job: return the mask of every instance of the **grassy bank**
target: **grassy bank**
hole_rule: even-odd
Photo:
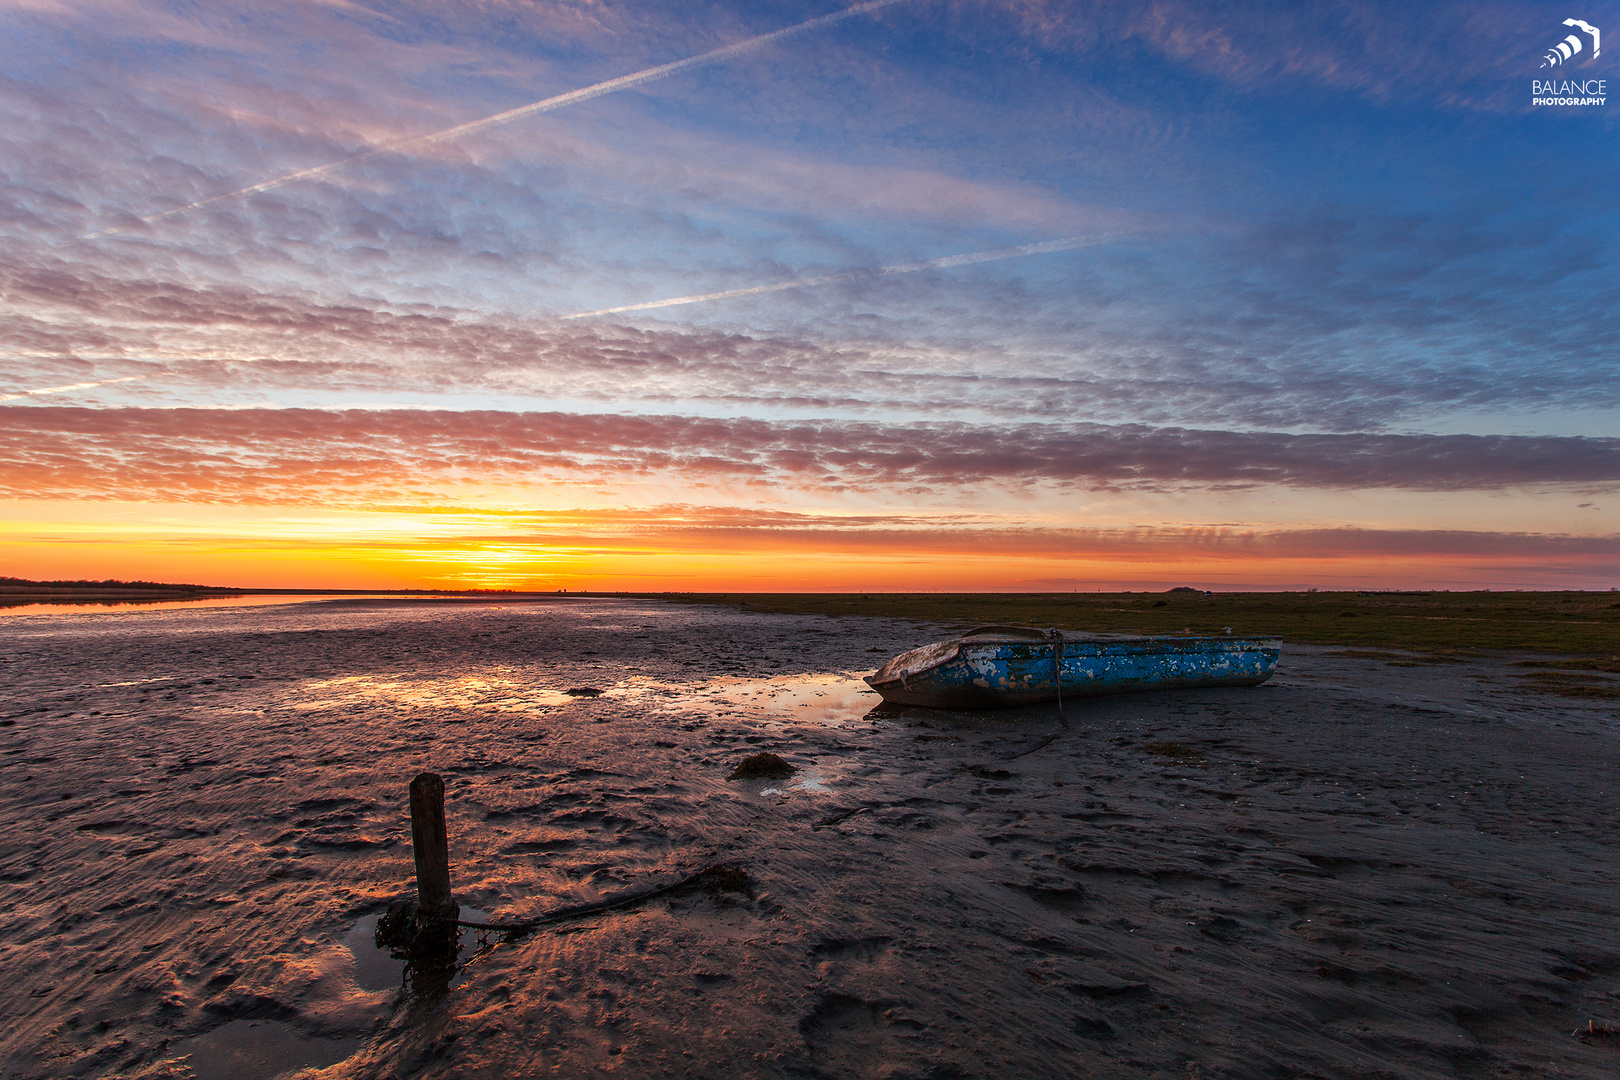
[[[1439,653],[1507,649],[1610,656],[1620,651],[1620,592],[1391,592],[1169,593],[907,594],[665,594],[659,598],[678,602],[731,604],[766,612],[903,617],[962,626],[1004,623],[1078,631],[1141,634],[1220,634],[1229,626],[1234,634],[1276,636],[1292,642]]]

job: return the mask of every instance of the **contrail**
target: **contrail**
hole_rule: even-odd
[[[53,394],[99,387],[119,383],[142,380],[170,374],[169,372],[161,372],[148,375],[141,375],[89,382],[64,386],[25,391],[15,394],[0,396],[0,402],[16,400],[31,396]]]
[[[842,283],[888,276],[1075,249],[1106,242],[1118,235],[1111,233],[1094,237],[1058,239],[1014,247],[945,257],[866,270],[853,271],[697,295],[691,295],[560,316],[563,321],[653,309],[830,284]]]
[[[236,197],[267,191],[297,181],[322,176],[356,163],[404,149],[441,143],[514,121],[662,79],[681,72],[726,61],[767,44],[809,32],[897,3],[902,0],[870,0],[852,7],[694,56],[643,70],[435,132],[386,143],[335,161],[294,172],[270,180],[138,219],[148,225],[182,213]],[[86,239],[95,239],[126,231],[135,226],[117,226],[87,235]]]

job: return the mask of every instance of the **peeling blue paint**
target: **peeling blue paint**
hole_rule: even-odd
[[[895,658],[867,680],[887,701],[917,705],[960,708],[996,708],[1058,699],[1061,669],[1061,698],[1068,699],[1162,689],[1225,686],[1253,686],[1272,676],[1280,657],[1280,642],[1273,639],[1233,638],[1145,638],[1079,641],[1056,638],[1029,640],[1033,633],[1019,641],[972,635],[916,649]]]

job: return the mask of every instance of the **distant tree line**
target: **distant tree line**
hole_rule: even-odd
[[[0,575],[0,588],[80,588],[161,590],[178,591],[214,591],[233,592],[238,590],[222,587],[187,584],[165,583],[140,580],[126,581],[117,579],[93,580],[86,579],[70,580],[34,580]]]

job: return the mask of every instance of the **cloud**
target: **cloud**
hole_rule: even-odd
[[[856,492],[966,491],[982,485],[1147,490],[1273,486],[1322,489],[1497,490],[1524,485],[1570,484],[1607,488],[1620,484],[1620,440],[1589,438],[1282,434],[1098,425],[987,425],[729,420],[677,416],[433,411],[124,409],[7,406],[0,414],[0,491],[10,498],[82,498],[322,505],[438,504],[488,485],[609,484],[661,476],[689,484],[754,482],[777,488]]]
[[[1012,527],[967,515],[910,515],[890,513],[820,515],[748,508],[694,505],[664,505],[625,510],[578,509],[512,512],[475,534],[447,534],[448,542],[610,549],[622,543],[651,544],[662,550],[712,550],[908,554],[920,557],[1001,555],[1023,559],[1056,559],[1233,560],[1256,563],[1276,558],[1318,562],[1385,557],[1416,560],[1503,559],[1569,560],[1585,564],[1608,558],[1620,570],[1620,535],[1572,535],[1523,531],[1363,528],[1262,528],[1230,525],[1120,528]]]
[[[163,391],[124,400],[205,403],[263,402],[266,394],[325,404],[318,395],[487,394],[523,401],[571,401],[624,409],[632,401],[660,411],[776,409],[821,415],[972,416],[1004,422],[1077,416],[1158,426],[1373,429],[1414,422],[1439,409],[1605,408],[1620,404],[1606,357],[1620,339],[1620,296],[1611,284],[1537,311],[1528,298],[1493,300],[1460,293],[1444,303],[1403,294],[1394,268],[1346,280],[1344,262],[1378,260],[1336,238],[1375,228],[1326,216],[1253,233],[1227,265],[1231,286],[1196,292],[1167,273],[1142,281],[1143,300],[1093,266],[1071,287],[1097,293],[1063,315],[1049,297],[1001,290],[952,311],[936,299],[911,327],[868,320],[860,337],[809,326],[798,332],[718,330],[670,325],[561,324],[546,318],[494,316],[445,304],[405,303],[355,295],[336,301],[242,285],[99,272],[64,260],[0,252],[0,285],[8,299],[8,318],[0,323],[0,354],[20,359],[0,392],[15,393],[172,370],[182,377],[129,385]],[[825,287],[814,292],[849,290],[870,299],[890,288],[966,288],[984,268],[967,266]],[[1140,275],[1141,251],[1125,244],[1098,256]],[[1462,270],[1436,262],[1429,273],[1455,278]],[[1456,241],[1475,259],[1483,240]]]
[[[987,441],[1031,421],[1087,420],[1209,432],[1221,427],[1389,432],[1455,410],[1513,411],[1619,407],[1620,279],[1604,181],[1615,158],[1603,124],[1459,127],[1428,112],[1390,113],[1388,102],[1422,100],[1471,64],[1491,80],[1511,68],[1522,28],[1543,18],[1529,7],[1206,5],[895,5],[880,20],[497,132],[428,154],[176,220],[160,237],[56,248],[92,221],[210,195],[251,180],[705,50],[769,29],[745,6],[390,3],[393,22],[340,6],[295,3],[264,8],[111,2],[12,9],[0,103],[4,395],[104,383],[87,401],[175,404],[509,401],[511,409],[817,416],[828,423],[949,417],[982,423]],[[1070,255],[743,296],[660,315],[560,328],[548,317],[940,257],[1126,222],[1130,242]],[[754,476],[794,475],[786,461],[824,462],[818,447],[794,447]],[[1102,467],[1073,483],[1171,483],[1156,465],[1139,482]],[[748,455],[722,445],[715,471],[747,475]],[[1550,184],[1542,160],[1580,161]]]
[[[1620,346],[1620,278],[1602,177],[1613,172],[1614,144],[1575,128],[1460,130],[1373,112],[1319,116],[1207,92],[1200,63],[1235,87],[1301,86],[1335,78],[1374,88],[1395,67],[1443,52],[1454,67],[1541,17],[1519,7],[1421,9],[1153,4],[957,7],[897,5],[860,33],[832,33],[684,82],[494,132],[436,154],[177,220],[161,237],[53,250],[50,243],[120,213],[150,213],[158,196],[189,202],[253,180],[759,32],[750,11],[599,5],[390,5],[398,24],[300,3],[255,18],[236,9],[108,2],[21,14],[2,91],[0,208],[9,254],[4,355],[272,362],[256,373],[220,366],[189,372],[197,405],[262,398],[261,390],[483,392],[532,398],[559,385],[592,402],[646,401],[657,410],[975,411],[998,420],[1075,416],[1166,425],[1372,429],[1421,424],[1438,411],[1620,405],[1610,360]],[[1107,251],[734,298],[670,313],[700,328],[643,320],[587,338],[549,329],[544,318],[927,259],[1127,222],[1133,238]],[[37,366],[8,392],[136,375],[135,370],[59,373]],[[1173,78],[1135,52],[1094,63],[1123,44],[1173,59]],[[1542,184],[1541,156],[1584,163]],[[943,51],[969,37],[985,43],[974,57]]]
[[[151,375],[134,375],[96,381],[22,391],[12,394],[0,395],[0,402],[18,400],[32,396],[52,395],[140,380],[155,377]]]
[[[142,216],[134,223],[109,226],[91,234],[88,239],[97,239],[144,225],[151,225],[173,216],[226,200],[268,191],[290,183],[318,178],[381,155],[424,149],[623,90],[634,88],[686,71],[731,60],[768,45],[822,29],[852,17],[876,11],[900,0],[868,0],[849,8],[679,60],[651,67],[425,134],[396,139],[334,161],[305,168],[226,193],[210,196],[184,205]]]
[[[1083,7],[1045,0],[1014,0],[1006,6],[1024,32],[1050,49],[1115,50],[1137,45],[1164,59],[1252,92],[1295,92],[1301,85],[1351,93],[1382,102],[1417,99],[1459,107],[1522,111],[1526,105],[1500,85],[1502,80],[1533,66],[1537,45],[1559,24],[1541,8],[1525,4],[1441,2],[1411,7],[1359,0],[1326,6],[1283,4],[1212,5],[1182,0],[1150,0]]]

